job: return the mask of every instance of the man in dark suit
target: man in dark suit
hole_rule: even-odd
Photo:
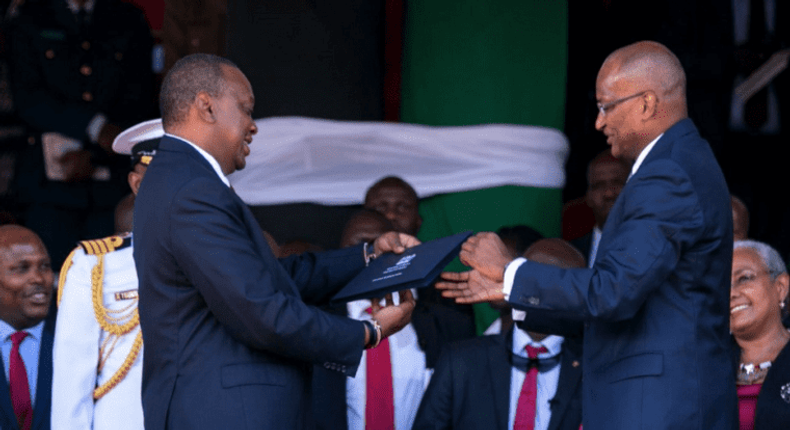
[[[25,225],[38,233],[47,246],[54,264],[59,268],[78,240],[102,238],[113,233],[113,208],[128,191],[126,183],[128,160],[112,153],[111,144],[121,130],[151,116],[155,108],[151,60],[153,41],[142,11],[121,0],[37,0],[15,3],[8,26],[10,81],[18,114],[30,132],[29,143],[20,161],[17,178],[21,201],[26,204]]]
[[[56,317],[56,312],[51,299],[53,292],[53,274],[48,253],[42,241],[34,232],[17,225],[0,226],[0,338],[2,350],[2,361],[5,371],[0,374],[0,429],[45,430],[50,428],[52,372],[52,350]]]
[[[415,422],[414,429],[514,429],[519,402],[527,369],[523,366],[536,365],[539,371],[535,387],[537,391],[535,413],[533,423],[535,430],[578,430],[581,423],[581,341],[578,339],[528,332],[517,326],[500,334],[451,344],[441,356],[421,404]],[[532,261],[564,267],[585,267],[585,260],[579,251],[561,239],[541,239],[530,247],[524,255]],[[547,352],[537,355],[538,363],[532,364],[527,361],[526,344],[536,348],[547,347]]]
[[[475,337],[475,328],[471,316],[439,304],[424,302],[419,296],[409,325],[389,338],[387,347],[391,363],[389,371],[392,381],[392,421],[387,417],[388,424],[393,424],[395,429],[411,429],[422,396],[441,350],[448,342]],[[379,370],[367,367],[368,358],[367,351],[363,359],[367,365],[361,366],[356,378],[348,378],[344,375],[316,365],[313,374],[313,402],[317,428],[323,430],[345,430],[364,429],[366,424],[366,412],[381,416],[382,411],[372,409],[377,405],[367,402],[366,388],[370,374]],[[393,228],[389,220],[380,213],[364,209],[351,216],[342,233],[340,247],[344,248],[371,241]],[[357,300],[346,304],[337,305],[330,308],[331,312],[356,319],[368,318],[365,309],[371,306],[370,300]]]
[[[617,50],[605,60],[596,82],[599,113],[595,126],[606,135],[614,156],[635,161],[630,178],[610,213],[603,231],[596,262],[591,269],[562,269],[520,259],[511,261],[495,234],[485,233],[469,239],[463,246],[460,258],[475,271],[442,275],[452,282],[437,285],[462,302],[506,299],[515,307],[526,311],[524,324],[531,329],[550,328],[549,332],[568,332],[584,322],[584,426],[586,430],[647,428],[664,429],[733,429],[737,408],[729,348],[728,313],[729,272],[732,260],[732,218],[727,185],[710,149],[687,116],[683,68],[672,52],[656,42],[641,42]]]
[[[160,103],[165,134],[140,186],[134,210],[134,255],[139,281],[139,315],[146,346],[143,365],[142,399],[146,429],[213,429],[217,428],[260,429],[299,429],[311,427],[309,372],[315,362],[347,375],[354,376],[364,347],[371,347],[407,324],[415,303],[409,291],[402,293],[400,306],[373,307],[372,322],[355,321],[323,312],[312,305],[321,304],[362,269],[373,254],[390,251],[399,252],[418,243],[412,236],[390,232],[380,237],[372,245],[319,254],[309,254],[276,260],[251,212],[230,187],[226,175],[243,168],[256,127],[251,115],[255,101],[250,83],[236,66],[226,59],[206,54],[193,54],[178,61],[163,80]]]
[[[629,173],[629,167],[623,160],[612,157],[610,150],[606,150],[595,157],[588,165],[587,180],[588,186],[585,198],[588,205],[592,210],[595,220],[595,224],[591,232],[570,242],[585,256],[589,268],[593,263],[600,243],[601,233],[609,213],[627,180]]]

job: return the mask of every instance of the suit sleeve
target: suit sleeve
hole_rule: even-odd
[[[454,391],[453,380],[452,352],[455,348],[451,346],[442,353],[437,361],[433,375],[420,403],[412,429],[417,430],[428,430],[451,429],[453,425],[453,395]]]
[[[101,330],[94,316],[91,297],[91,271],[96,257],[86,256],[82,250],[78,248],[72,260],[73,264],[67,273],[62,289],[62,295],[58,310],[53,350],[52,409],[52,418],[51,426],[52,430],[92,429],[94,407],[93,392],[96,386],[98,358]]]
[[[337,291],[349,282],[364,266],[362,245],[344,249],[315,253],[309,252],[280,259],[280,263],[289,275],[298,289],[303,300],[307,303],[319,306],[325,305]],[[322,273],[315,273],[314,268],[332,268]]]
[[[661,285],[673,274],[682,252],[698,241],[704,232],[704,220],[698,197],[687,175],[677,164],[668,160],[659,160],[642,166],[638,175],[630,180],[620,197],[624,205],[624,215],[622,221],[605,229],[594,267],[590,269],[563,269],[528,261],[518,268],[509,300],[513,306],[527,311],[527,318],[549,317],[565,321],[600,319],[616,321],[630,319],[640,308],[649,294]]]
[[[364,329],[362,323],[324,312],[303,302],[299,295],[299,290],[277,260],[261,250],[251,238],[243,219],[242,206],[237,203],[224,185],[211,178],[201,178],[187,183],[177,192],[169,212],[170,218],[171,246],[179,267],[198,291],[210,311],[233,337],[252,348],[264,350],[283,356],[316,363],[330,361],[347,366],[350,374],[354,374],[362,354],[364,338]],[[338,251],[324,255],[310,264],[306,263],[299,270],[305,273],[299,276],[316,279],[305,281],[329,283],[346,281],[358,268],[348,261],[350,253]]]

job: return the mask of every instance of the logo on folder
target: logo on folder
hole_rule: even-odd
[[[393,272],[405,270],[407,268],[408,268],[411,262],[416,256],[416,253],[411,255],[405,256],[399,260],[396,264],[387,268],[382,274],[388,274]]]

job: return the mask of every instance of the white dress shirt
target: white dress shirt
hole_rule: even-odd
[[[390,352],[393,376],[395,430],[402,430],[411,429],[422,397],[430,379],[432,371],[426,368],[425,353],[419,348],[418,337],[410,322],[400,331],[389,337]],[[348,426],[349,430],[365,430],[366,368],[366,351],[364,351],[355,377],[346,379],[347,406]],[[365,310],[370,306],[370,300],[359,300],[348,303],[347,307],[350,317],[357,320],[365,320],[370,318]],[[393,293],[393,301],[398,304],[398,293]]]
[[[534,430],[544,430],[548,428],[551,416],[550,402],[556,395],[560,372],[560,364],[548,371],[539,373],[537,379],[537,389],[535,423]],[[531,345],[536,348],[545,347],[549,352],[537,355],[539,359],[554,357],[560,353],[564,338],[559,336],[551,335],[539,342],[534,342],[527,332],[514,327],[513,333],[512,352],[527,359],[526,346]],[[512,366],[511,373],[509,419],[507,428],[512,429],[514,425],[518,402],[522,386],[527,372]]]

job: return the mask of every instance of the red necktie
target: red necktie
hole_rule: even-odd
[[[29,430],[32,425],[33,412],[31,402],[29,386],[26,369],[23,361],[19,352],[19,346],[28,333],[23,331],[18,331],[11,335],[12,347],[9,363],[9,376],[10,394],[14,411],[21,430]]]
[[[366,391],[365,414],[365,430],[394,430],[394,404],[392,370],[389,344],[386,338],[381,341],[379,345],[366,351]]]
[[[537,387],[537,382],[538,370],[537,365],[531,365],[528,369],[521,391],[518,401],[514,425],[514,430],[533,430],[535,421],[536,411]],[[535,348],[527,344],[526,348],[528,356],[532,361],[537,359],[538,354],[549,352],[545,347]]]

